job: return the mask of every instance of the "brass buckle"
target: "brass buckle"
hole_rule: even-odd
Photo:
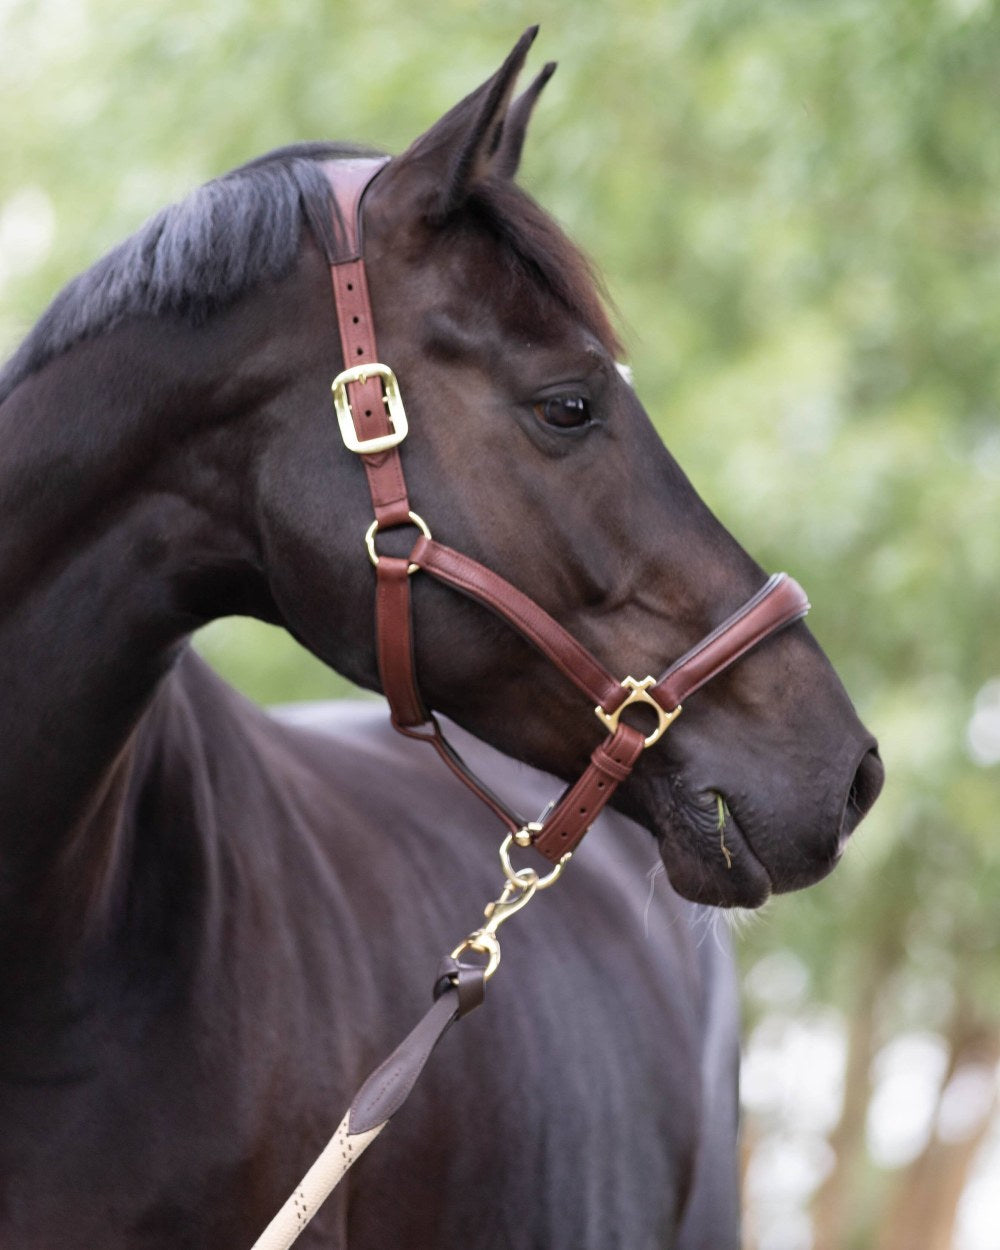
[[[408,425],[397,380],[391,368],[378,362],[371,362],[344,369],[332,382],[333,399],[342,438],[346,447],[354,453],[364,455],[373,454],[390,449],[400,444],[408,433]],[[356,382],[363,383],[372,377],[382,378],[384,389],[383,402],[387,409],[390,422],[393,428],[391,433],[362,440],[358,438],[347,390],[348,385]]]
[[[659,740],[682,711],[681,705],[668,712],[650,695],[649,690],[656,685],[656,680],[650,675],[639,681],[628,675],[620,684],[631,693],[614,712],[606,712],[599,704],[594,710],[601,723],[612,733],[617,730],[622,712],[629,706],[636,703],[644,703],[653,708],[657,717],[657,728],[643,740],[645,747],[649,748]]]

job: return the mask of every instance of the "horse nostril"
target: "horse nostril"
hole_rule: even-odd
[[[841,825],[841,837],[846,838],[854,829],[875,802],[882,788],[884,777],[884,769],[876,747],[872,748],[862,758],[850,787]]]

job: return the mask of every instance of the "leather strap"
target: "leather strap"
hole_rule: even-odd
[[[551,862],[556,863],[573,851],[620,784],[629,776],[645,746],[643,733],[626,723],[620,723],[613,735],[598,746],[592,754],[590,764],[575,784],[565,792],[533,840],[532,847]]]
[[[338,252],[330,258],[331,276],[344,368],[378,362],[374,323],[362,249],[361,206],[366,191],[387,163],[387,158],[359,159],[323,162],[323,168],[333,189],[339,217]],[[406,524],[410,507],[398,447],[361,457],[368,479],[376,519],[381,527]],[[363,442],[392,432],[379,378],[374,376],[346,385],[358,440]]]
[[[366,1133],[387,1123],[407,1098],[437,1042],[452,1022],[482,1002],[485,988],[484,970],[463,966],[460,975],[461,979],[449,984],[436,998],[432,1006],[403,1042],[368,1078],[356,1094],[348,1113],[349,1132],[353,1135]]]
[[[445,737],[436,718],[432,714],[426,722],[418,726],[406,725],[393,719],[393,725],[396,730],[406,736],[433,746],[441,759],[454,775],[476,795],[494,814],[510,833],[515,833],[526,827],[527,820],[511,808],[471,771],[458,752]]]
[[[760,591],[667,669],[650,693],[668,711],[678,707],[692,694],[771,634],[806,615],[810,607],[808,599],[800,584],[783,572],[772,576]]]
[[[485,968],[461,964],[452,958],[443,961],[432,1006],[404,1040],[361,1086],[332,1138],[255,1243],[252,1250],[290,1250],[326,1199],[406,1100],[438,1041],[452,1024],[484,1001]]]
[[[364,157],[358,156],[321,162],[321,167],[334,192],[334,252],[328,258],[330,265],[363,258],[363,236],[361,220],[361,203],[365,193],[376,175],[390,162],[388,157]]]
[[[364,262],[356,260],[330,266],[344,358],[345,368],[378,362]],[[410,507],[398,446],[381,452],[361,456],[367,476],[376,519],[381,527],[406,524]],[[382,384],[376,375],[365,380],[348,383],[347,387],[357,438],[362,442],[391,433],[392,429],[383,398]]]
[[[409,560],[381,555],[377,568],[376,589],[376,633],[379,669],[383,690],[387,692],[393,723],[398,726],[414,726],[423,724],[429,720],[415,681],[411,625],[412,617],[410,593]]]
[[[488,607],[530,641],[571,681],[595,704],[610,712],[622,704],[626,696],[620,681],[607,672],[589,652],[547,613],[519,590],[496,573],[468,557],[440,543],[420,537],[409,558],[420,568]]]

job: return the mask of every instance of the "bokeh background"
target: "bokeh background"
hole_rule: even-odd
[[[808,893],[779,899],[738,931],[746,1000],[745,1096],[746,1250],[996,1250],[1000,1245],[1000,830],[1000,558],[1000,14],[990,0],[447,0],[427,7],[405,0],[172,0],[0,0],[0,353],[11,349],[61,284],[168,200],[266,148],[304,138],[349,138],[397,150],[494,69],[526,24],[543,23],[531,65],[561,62],[534,122],[521,179],[583,245],[605,275],[643,398],[670,446],[713,508],[765,566],[790,569],[810,590],[816,632],[881,741],[889,783],[837,874]],[[345,694],[346,685],[268,627],[226,620],[205,631],[198,644],[228,677],[263,702]]]

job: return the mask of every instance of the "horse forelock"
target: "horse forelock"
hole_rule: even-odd
[[[553,218],[511,181],[487,178],[476,186],[464,209],[500,243],[510,264],[521,272],[542,292],[552,297],[590,330],[612,355],[618,355],[623,348],[608,316],[602,285],[591,262],[560,228]]]

